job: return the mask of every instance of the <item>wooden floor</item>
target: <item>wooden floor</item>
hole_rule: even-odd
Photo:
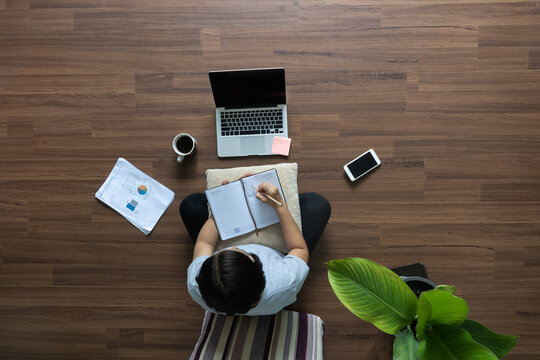
[[[404,0],[257,0],[0,0],[0,359],[187,359],[199,334],[203,312],[188,296],[185,273],[191,259],[192,244],[176,210],[183,196],[205,188],[205,169],[284,162],[298,162],[300,192],[316,191],[330,199],[333,212],[326,231],[310,261],[311,273],[292,309],[317,314],[325,321],[324,352],[327,359],[384,358],[373,349],[379,336],[375,328],[351,315],[338,301],[328,284],[325,261],[358,255],[391,267],[419,261],[425,264],[434,283],[454,285],[470,306],[470,317],[498,332],[521,336],[508,360],[540,359],[540,3],[532,1],[462,0],[434,1]],[[290,157],[218,159],[216,151],[214,105],[207,74],[209,70],[284,66],[286,70],[291,148]],[[148,237],[93,197],[120,156],[173,190],[177,197],[152,234]],[[376,150],[382,161],[381,168],[358,183],[350,184],[341,166],[370,147]],[[170,143],[178,132],[189,132],[200,142],[197,155],[178,166]]]

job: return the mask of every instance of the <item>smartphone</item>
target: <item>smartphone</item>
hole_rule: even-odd
[[[344,169],[351,181],[354,181],[361,177],[381,164],[380,160],[372,148],[345,165]]]

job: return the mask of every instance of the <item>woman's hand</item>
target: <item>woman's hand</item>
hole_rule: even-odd
[[[271,197],[283,205],[285,204],[278,189],[276,186],[268,182],[263,183],[258,186],[257,191],[256,197],[261,201],[266,204],[271,206],[277,210],[280,206],[271,200],[266,197],[265,194]]]
[[[303,260],[307,263],[309,258],[309,252],[305,241],[302,234],[287,207],[277,187],[271,183],[265,182],[260,184],[256,196],[260,201],[273,207],[277,214],[280,221],[283,237],[289,250],[288,254],[293,255]],[[265,194],[273,198],[282,204],[282,206],[280,206],[265,196]]]

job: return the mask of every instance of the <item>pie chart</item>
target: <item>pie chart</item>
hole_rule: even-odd
[[[137,190],[140,195],[144,195],[146,194],[148,190],[146,186],[144,185],[140,185],[137,189]]]

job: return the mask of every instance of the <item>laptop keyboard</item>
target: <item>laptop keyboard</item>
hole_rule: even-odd
[[[223,111],[221,114],[221,135],[224,136],[250,135],[269,134],[277,134],[284,133],[283,122],[283,116],[282,109],[266,109],[264,110],[239,110]]]

